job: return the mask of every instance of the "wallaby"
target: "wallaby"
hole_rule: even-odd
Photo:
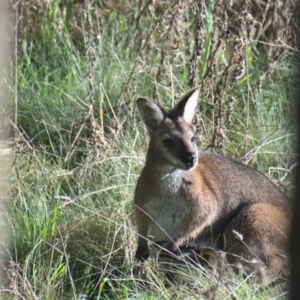
[[[140,260],[145,260],[149,257],[148,234],[149,228],[152,234],[154,243],[162,244],[165,250],[172,253],[178,254],[182,246],[220,249],[229,253],[235,258],[242,257],[248,261],[255,257],[264,263],[275,276],[282,272],[289,273],[289,239],[290,223],[292,216],[292,206],[279,189],[264,175],[248,166],[221,155],[209,152],[199,151],[196,145],[192,123],[198,103],[199,89],[195,88],[187,93],[173,109],[167,112],[159,104],[148,98],[138,98],[137,103],[138,111],[149,132],[150,140],[145,165],[140,176],[136,187],[134,200],[138,234],[138,246],[135,257]]]

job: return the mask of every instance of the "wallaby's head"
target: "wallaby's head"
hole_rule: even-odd
[[[173,109],[167,112],[158,104],[149,98],[140,98],[137,100],[137,104],[139,112],[143,121],[147,127],[150,137],[150,143],[149,150],[155,163],[158,163],[167,167],[187,170],[193,167],[197,164],[198,157],[194,134],[194,129],[192,125],[192,121],[195,114],[198,102],[199,90],[200,89],[196,88],[187,93]]]

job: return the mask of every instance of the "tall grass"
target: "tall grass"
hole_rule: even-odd
[[[112,7],[102,7],[100,3],[92,12],[92,35],[88,37],[87,11],[79,8],[78,3],[71,2],[61,8],[58,1],[37,4],[40,14],[39,20],[33,19],[31,3],[24,7],[26,17],[36,23],[34,35],[27,19],[23,20],[16,78],[18,86],[16,91],[13,77],[7,79],[12,93],[18,95],[18,129],[20,134],[16,140],[18,152],[11,181],[11,196],[2,212],[7,221],[4,244],[6,251],[6,285],[0,292],[8,299],[133,299],[218,299],[222,298],[251,299],[282,299],[287,296],[283,285],[263,288],[253,278],[234,274],[229,269],[226,276],[221,277],[210,269],[203,270],[190,265],[172,266],[176,281],[169,280],[153,258],[142,268],[134,260],[136,234],[131,201],[137,177],[143,165],[146,148],[146,133],[136,115],[135,100],[138,96],[152,96],[169,108],[194,83],[201,84],[202,90],[198,123],[200,148],[223,152],[257,168],[266,174],[288,194],[292,185],[291,175],[293,170],[293,127],[289,117],[290,112],[289,87],[286,81],[290,59],[286,50],[284,59],[275,62],[277,67],[271,74],[266,53],[260,49],[260,44],[242,34],[243,26],[239,23],[230,28],[230,11],[212,1],[207,1],[199,6],[170,1],[155,7],[150,3],[133,1],[131,7],[124,7],[121,2]],[[105,147],[93,145],[92,128],[88,118],[89,104],[87,100],[91,89],[88,74],[93,86],[93,115],[97,124],[96,130],[105,140]],[[89,38],[94,60],[84,52]],[[224,34],[228,28],[240,30],[240,35]],[[238,54],[235,50],[239,38],[245,43]],[[236,74],[242,64],[246,67],[240,77]],[[219,113],[221,122],[217,130],[216,117]],[[193,51],[197,53],[193,66],[191,58]],[[232,61],[233,55],[238,55],[238,63]],[[197,26],[194,21],[197,15],[199,22]],[[242,21],[251,20],[240,16]]]

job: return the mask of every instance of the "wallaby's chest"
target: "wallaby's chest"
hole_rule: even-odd
[[[161,184],[154,184],[151,189],[147,203],[145,204],[145,208],[150,217],[151,221],[150,229],[153,236],[153,240],[157,242],[160,241],[166,241],[170,240],[176,236],[183,226],[186,218],[190,211],[190,208],[185,198],[186,195],[181,178],[166,178],[159,183]]]

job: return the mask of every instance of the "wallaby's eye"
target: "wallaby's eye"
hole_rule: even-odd
[[[193,144],[196,140],[195,137],[192,137],[191,141]]]
[[[163,142],[166,147],[170,147],[174,145],[174,141],[172,139],[168,138],[163,141]]]

